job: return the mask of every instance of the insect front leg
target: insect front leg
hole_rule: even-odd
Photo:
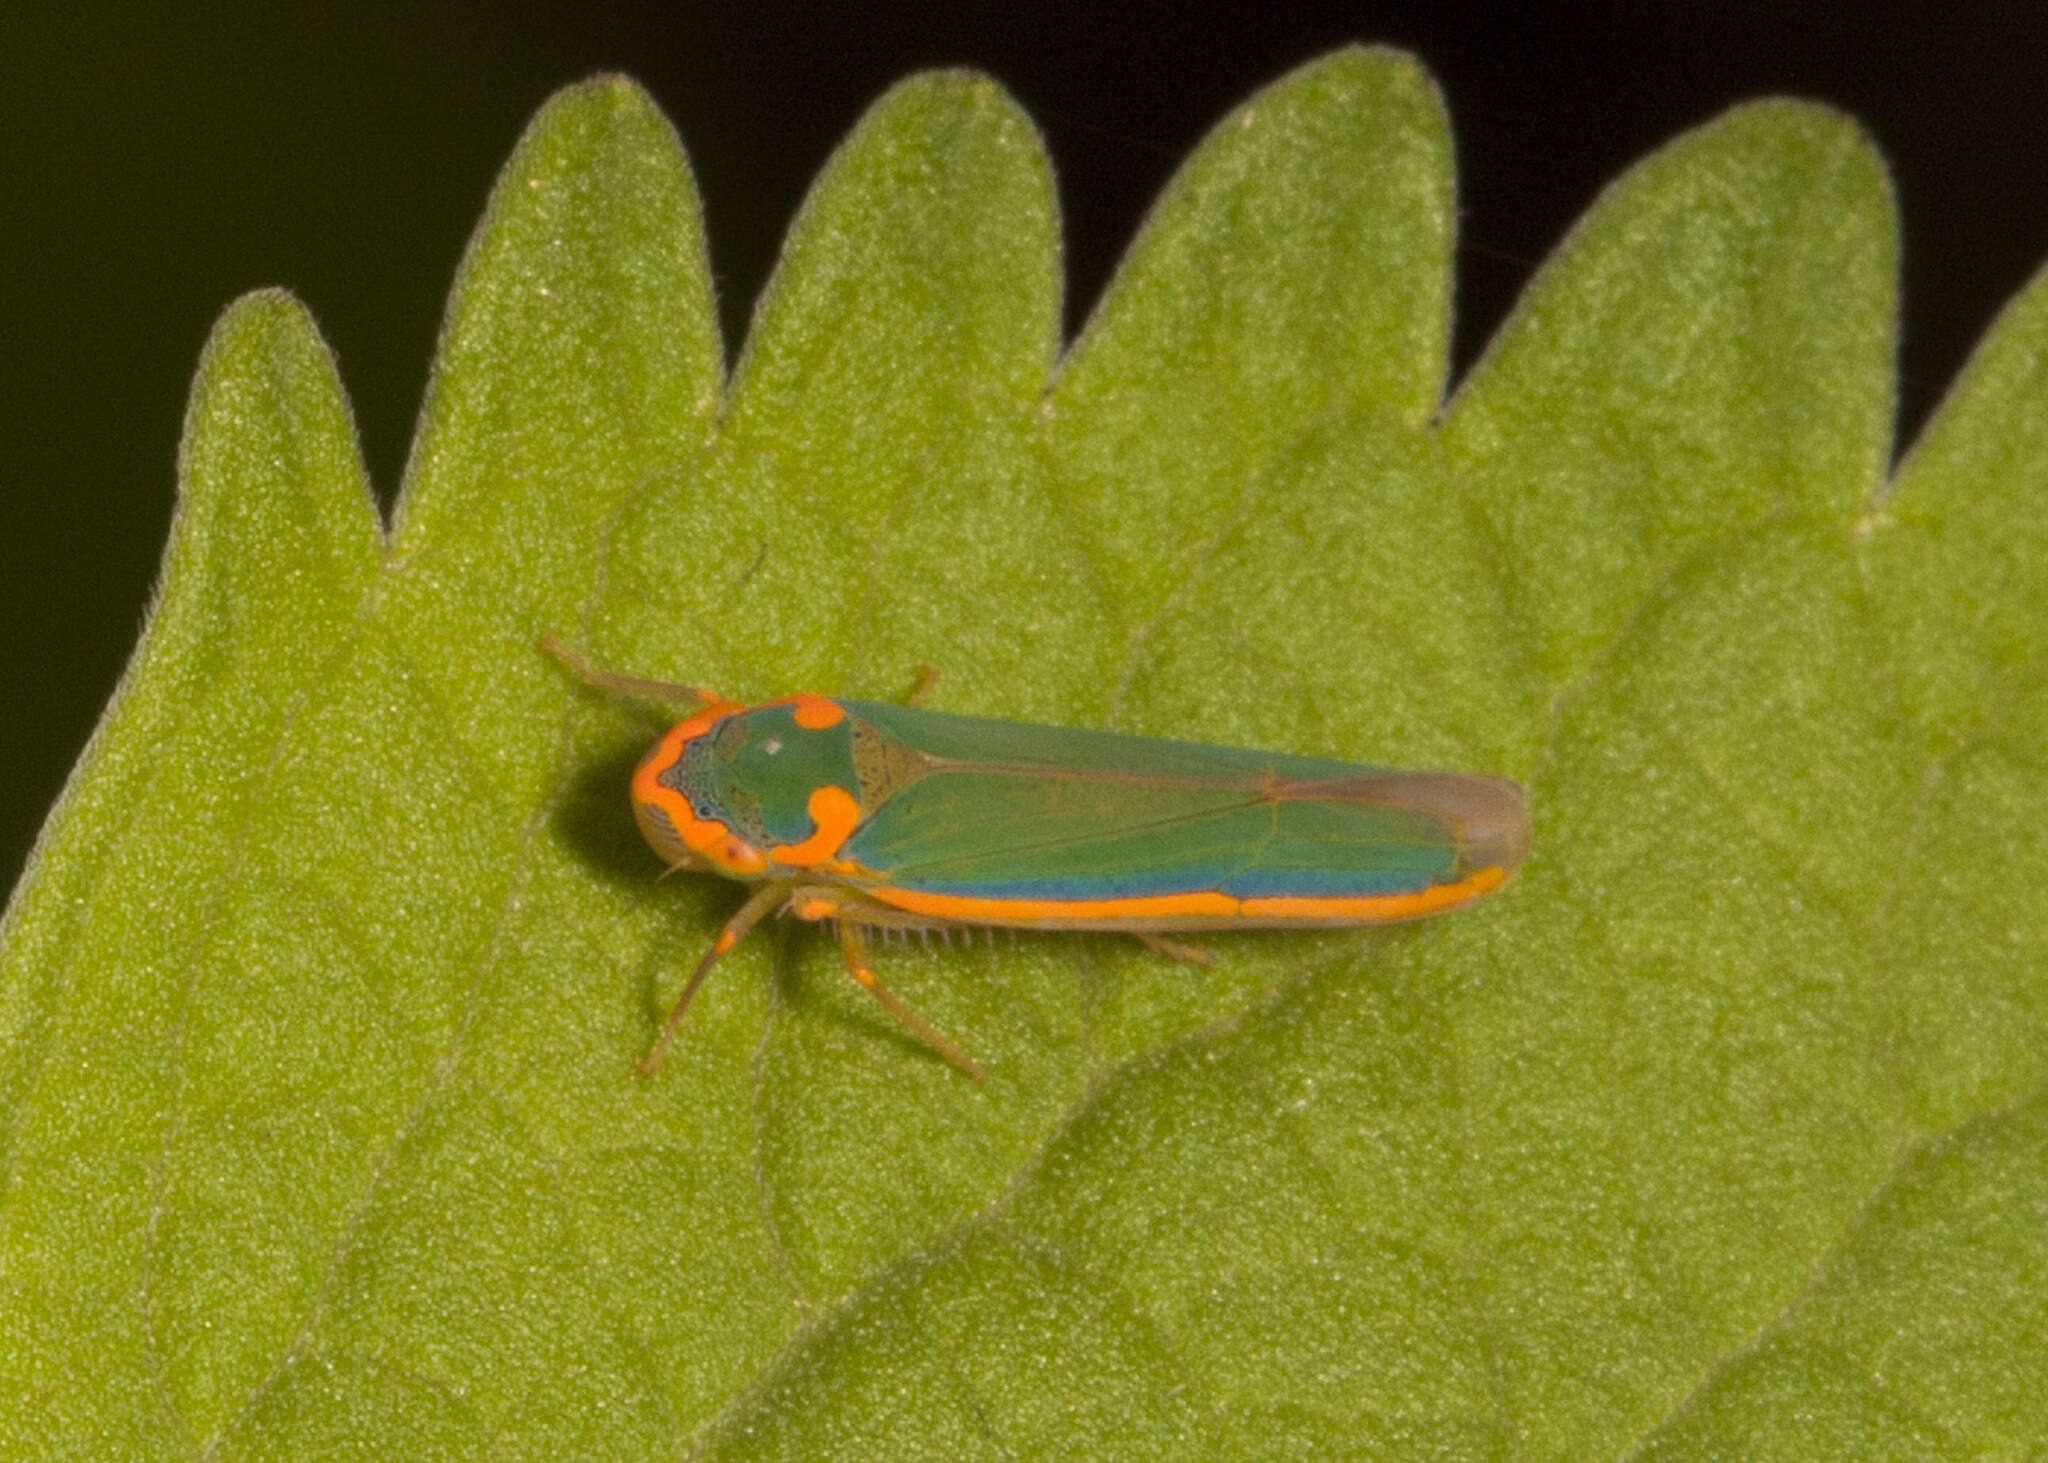
[[[690,1001],[714,965],[743,939],[763,917],[784,901],[794,887],[794,881],[777,881],[760,885],[725,925],[693,972],[671,1010],[656,1043],[635,1068],[644,1076],[651,1076],[659,1069],[682,1021]]]
[[[537,647],[554,658],[587,684],[612,694],[669,702],[686,702],[709,706],[721,699],[716,693],[704,687],[664,682],[606,671],[595,667],[571,650],[552,632],[541,637]]]

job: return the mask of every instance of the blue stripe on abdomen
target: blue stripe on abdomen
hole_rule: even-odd
[[[1215,869],[1142,871],[1109,876],[1095,875],[968,882],[904,876],[890,880],[899,887],[923,892],[988,898],[1068,901],[1141,897],[1215,891],[1239,898],[1373,896],[1412,893],[1451,879],[1454,871],[1417,868],[1369,871],[1316,869]]]

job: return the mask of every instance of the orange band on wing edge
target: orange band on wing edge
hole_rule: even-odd
[[[1327,921],[1364,924],[1402,921],[1442,911],[1492,892],[1505,882],[1507,870],[1489,865],[1456,882],[1411,893],[1365,896],[1277,896],[1243,899],[1213,891],[1094,900],[1042,900],[931,893],[884,886],[864,888],[861,893],[910,912],[959,923],[1009,923],[1039,921],[1076,921],[1112,926],[1130,920],[1227,920],[1252,925]]]
[[[1504,883],[1507,871],[1497,865],[1480,869],[1460,881],[1398,895],[1297,897],[1273,896],[1243,900],[1240,910],[1249,922],[1265,918],[1292,919],[1355,919],[1362,923],[1398,921],[1440,912],[1492,892]]]

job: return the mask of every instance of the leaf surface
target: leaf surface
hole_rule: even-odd
[[[1061,353],[1055,189],[1037,133],[997,86],[969,73],[916,77],[880,100],[818,179],[728,382],[693,184],[667,123],[629,83],[593,81],[550,102],[506,167],[460,274],[394,526],[378,525],[332,362],[300,306],[264,293],[222,318],[196,379],[164,579],[142,646],[0,926],[0,1440],[9,1452],[87,1456],[1666,1457],[2028,1454],[2048,1440],[2048,1072],[2047,433],[2048,284],[2020,297],[1890,480],[1896,231],[1882,163],[1839,115],[1789,102],[1743,106],[1647,158],[1594,203],[1453,399],[1443,402],[1454,208],[1449,130],[1433,84],[1408,57],[1353,49],[1286,76],[1222,121],[1169,187],[1080,340]],[[1125,939],[1050,936],[881,951],[884,978],[990,1068],[976,1090],[872,1008],[811,928],[767,926],[720,968],[656,1080],[630,1070],[736,893],[713,879],[654,880],[621,789],[659,714],[573,685],[533,647],[554,629],[609,667],[753,698],[799,688],[888,698],[939,666],[938,708],[1523,778],[1538,843],[1524,876],[1487,908],[1394,931],[1218,936],[1214,969],[1170,966]]]

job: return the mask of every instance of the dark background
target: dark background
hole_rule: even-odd
[[[1462,212],[1456,369],[1467,368],[1534,268],[1604,182],[1655,146],[1741,99],[1780,92],[1827,100],[1861,117],[1893,164],[1905,236],[1902,443],[1914,433],[1993,315],[2048,254],[2048,4],[2001,4],[1333,4],[975,3],[888,6],[717,0],[692,5],[529,3],[497,10],[416,3],[208,4],[160,14],[15,0],[0,13],[0,206],[5,208],[0,413],[0,888],[7,888],[134,644],[168,524],[184,391],[209,326],[230,298],[257,285],[284,284],[306,301],[338,354],[373,477],[387,503],[401,469],[449,281],[494,175],[527,119],[552,89],[603,68],[628,71],[648,87],[682,133],[703,195],[730,359],[789,219],[827,152],[889,83],[920,66],[971,63],[1003,80],[1044,129],[1058,173],[1068,249],[1068,329],[1084,318],[1157,189],[1212,122],[1263,82],[1346,40],[1385,41],[1414,50],[1444,85],[1456,133]]]

